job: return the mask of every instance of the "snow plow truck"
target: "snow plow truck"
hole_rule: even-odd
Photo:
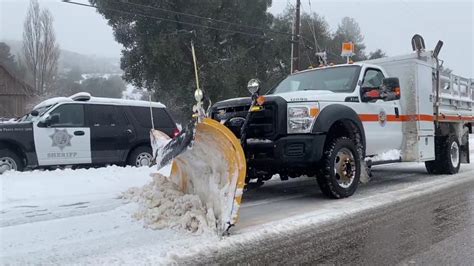
[[[374,164],[401,162],[424,162],[427,171],[431,174],[455,174],[459,171],[461,163],[469,163],[469,133],[472,133],[474,93],[474,80],[465,78],[443,71],[442,62],[438,57],[442,44],[441,40],[433,51],[425,50],[423,38],[416,34],[412,40],[413,52],[406,55],[338,65],[326,65],[291,74],[268,93],[259,95],[259,80],[250,80],[248,87],[251,97],[231,99],[216,103],[206,113],[202,106],[202,93],[197,83],[195,114],[193,120],[176,139],[170,140],[163,133],[152,131],[152,138],[157,162],[160,167],[172,162],[172,170],[169,178],[187,193],[197,194],[216,217],[218,232],[225,232],[236,223],[245,185],[260,184],[278,174],[282,180],[303,175],[315,176],[322,192],[330,198],[344,198],[354,195],[362,176]]]

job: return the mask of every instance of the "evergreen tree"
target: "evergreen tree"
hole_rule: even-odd
[[[342,45],[342,43],[347,42],[352,42],[355,46],[355,55],[351,58],[356,61],[361,61],[367,59],[367,57],[365,54],[365,49],[364,38],[362,34],[359,26],[355,19],[348,17],[344,17],[338,27],[335,33],[333,38],[329,56],[331,62],[344,63],[345,59],[340,56]]]
[[[122,80],[120,76],[112,76],[108,78],[100,77],[95,77],[87,79],[82,82],[80,86],[80,90],[85,92],[89,92],[92,96],[99,97],[118,98],[122,98],[122,93],[125,89],[125,84],[123,80]]]
[[[165,1],[143,0],[136,2],[101,0],[90,0],[106,18],[113,29],[116,40],[124,46],[121,67],[124,71],[124,79],[136,87],[145,89],[154,94],[154,99],[166,104],[180,122],[188,121],[194,101],[195,79],[190,44],[191,40],[195,43],[201,84],[206,96],[214,102],[229,98],[248,95],[246,88],[247,81],[251,78],[260,78],[264,92],[271,88],[290,73],[291,37],[294,10],[289,8],[281,15],[274,17],[267,12],[272,0],[187,0]],[[351,41],[357,46],[355,60],[365,59],[363,37],[356,21],[350,18],[344,18],[335,33],[331,33],[327,22],[316,13],[308,14],[303,13],[301,23],[301,69],[320,64],[316,53],[324,51],[328,52],[328,62],[342,63],[346,60],[340,56],[342,42]]]
[[[165,1],[143,0],[140,5],[106,0],[90,0],[108,20],[114,31],[116,40],[124,46],[121,62],[125,80],[138,87],[155,91],[156,99],[167,104],[174,112],[183,114],[179,119],[184,120],[189,119],[192,105],[194,101],[193,92],[195,88],[193,64],[190,48],[191,39],[195,43],[201,83],[207,95],[214,101],[232,97],[246,95],[246,84],[249,78],[254,77],[266,80],[268,65],[276,60],[267,56],[265,60],[261,60],[271,42],[271,38],[266,37],[264,31],[184,15],[181,13],[194,14],[203,17],[268,29],[272,21],[272,16],[266,12],[272,1],[267,0],[189,0]],[[131,12],[123,13],[109,10],[112,8]],[[170,10],[174,12],[163,11],[162,9]]]
[[[331,34],[329,30],[329,26],[327,22],[321,17],[315,13],[311,14],[303,13],[301,17],[301,34],[302,38],[301,53],[301,61],[300,63],[301,69],[305,69],[311,66],[316,66],[320,63],[319,59],[316,55],[316,53],[326,51],[331,47]]]
[[[10,51],[10,47],[5,43],[4,42],[0,42],[0,64],[7,68],[8,70],[14,72],[15,74],[18,70],[18,66],[14,55],[12,55]]]
[[[370,52],[368,60],[369,59],[376,59],[386,57],[386,54],[380,49],[375,50],[374,52]]]

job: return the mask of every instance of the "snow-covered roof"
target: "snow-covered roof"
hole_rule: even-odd
[[[35,106],[34,109],[52,105],[59,103],[72,102],[79,102],[99,104],[104,104],[117,105],[128,106],[149,107],[162,108],[166,108],[166,106],[159,102],[151,102],[139,100],[135,100],[117,99],[113,98],[95,97],[91,96],[89,100],[75,100],[74,95],[70,97],[57,97],[46,100]]]

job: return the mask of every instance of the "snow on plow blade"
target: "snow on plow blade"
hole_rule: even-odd
[[[179,152],[174,152],[171,173],[169,179],[176,184],[184,193],[197,195],[208,210],[208,215],[214,215],[216,222],[216,227],[218,234],[223,234],[233,225],[237,222],[239,209],[241,202],[243,189],[245,184],[246,168],[246,160],[243,150],[239,141],[231,131],[223,125],[211,119],[206,118],[196,125],[195,129],[184,133],[184,135],[194,133],[194,140],[189,143],[181,142],[180,147],[175,147]],[[152,135],[153,142],[153,136],[157,136],[156,131]],[[189,146],[183,149],[182,144]],[[158,165],[161,165],[158,159]]]

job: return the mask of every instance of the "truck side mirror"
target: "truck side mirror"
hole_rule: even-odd
[[[39,113],[37,110],[33,110],[30,114],[32,115],[30,116],[36,117],[40,114]]]
[[[384,78],[382,82],[381,91],[382,97],[385,101],[389,101],[396,100],[400,99],[401,95],[400,85],[399,78],[393,77],[389,78]]]
[[[361,87],[361,98],[362,102],[368,102],[375,101],[379,99],[382,99],[380,90],[379,88],[369,87]]]

